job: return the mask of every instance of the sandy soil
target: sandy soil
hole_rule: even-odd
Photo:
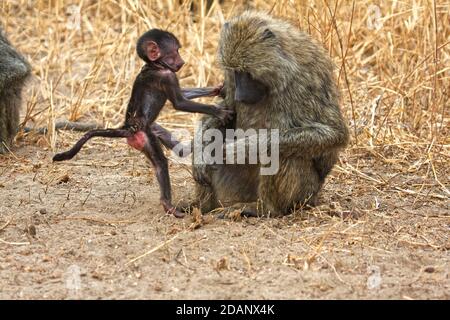
[[[121,141],[107,142],[99,139],[89,144],[73,161],[51,164],[52,151],[36,146],[24,145],[14,151],[14,155],[0,157],[0,299],[70,299],[74,298],[91,299],[326,299],[362,298],[367,299],[450,299],[449,261],[450,208],[448,200],[433,179],[395,171],[395,166],[387,165],[367,152],[356,149],[348,150],[343,156],[344,160],[328,180],[321,195],[321,205],[314,209],[279,219],[245,219],[240,221],[222,220],[207,216],[201,225],[194,229],[192,216],[179,220],[164,214],[158,203],[159,191],[153,172],[143,157],[130,149]],[[170,168],[175,200],[193,197],[192,180],[187,168],[172,162]],[[58,150],[66,149],[79,135],[60,132]]]

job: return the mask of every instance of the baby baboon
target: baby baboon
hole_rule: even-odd
[[[212,115],[225,122],[232,116],[232,111],[217,106],[198,103],[190,100],[198,97],[217,96],[223,87],[184,89],[180,88],[179,82],[176,74],[185,63],[179,54],[180,44],[178,40],[172,33],[158,29],[151,29],[142,35],[137,42],[137,53],[146,63],[135,79],[127,109],[124,123],[120,128],[98,129],[89,131],[69,150],[55,155],[52,161],[62,161],[71,159],[79,152],[84,144],[93,137],[126,138],[129,145],[143,153],[150,161],[155,168],[155,172],[160,188],[160,201],[165,211],[180,218],[184,216],[172,204],[171,188],[168,167],[168,162],[161,147],[160,142],[167,146],[172,147],[173,143],[170,132],[154,123],[168,99],[176,109],[182,111],[203,113]]]
[[[16,51],[7,39],[0,26],[0,153],[4,153],[10,147],[18,129],[21,103],[21,94],[25,81],[30,74],[31,70],[30,66],[23,56]]]
[[[348,144],[349,133],[339,107],[339,94],[333,78],[333,64],[323,48],[314,42],[309,36],[288,23],[257,12],[246,12],[226,23],[221,31],[218,57],[225,74],[226,96],[223,103],[236,111],[235,118],[225,125],[210,116],[203,117],[203,130],[214,128],[224,131],[225,128],[242,129],[279,129],[279,171],[273,175],[260,175],[260,164],[236,165],[232,164],[214,165],[194,164],[194,177],[196,181],[196,198],[204,213],[224,205],[226,209],[241,208],[243,215],[255,216],[259,214],[268,214],[275,216],[288,214],[299,205],[314,205],[319,191],[326,177],[338,159],[339,151]]]

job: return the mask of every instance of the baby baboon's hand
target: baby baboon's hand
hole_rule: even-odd
[[[211,96],[219,96],[223,98],[225,97],[224,83],[223,83],[219,85],[215,86],[211,94]]]
[[[201,185],[206,186],[211,186],[211,182],[209,178],[209,176],[207,172],[208,166],[204,164],[200,165],[197,165],[195,166],[195,170],[193,170],[193,177],[196,182]]]
[[[217,109],[216,116],[216,117],[220,119],[223,124],[227,123],[228,121],[232,120],[233,117],[235,112],[232,110],[225,108],[227,107],[216,106],[216,111]]]

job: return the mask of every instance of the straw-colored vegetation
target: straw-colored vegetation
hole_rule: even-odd
[[[74,261],[60,252],[73,249],[80,265],[84,254],[78,243],[114,227],[121,236],[114,238],[117,245],[133,242],[134,247],[124,248],[114,260],[82,265],[96,280],[116,279],[115,286],[127,286],[129,277],[152,283],[151,294],[129,288],[122,297],[242,297],[296,298],[309,297],[428,297],[449,298],[450,156],[450,2],[442,0],[380,1],[293,1],[212,1],[211,8],[203,1],[169,0],[161,1],[111,0],[100,1],[28,0],[9,0],[0,2],[0,22],[14,45],[27,57],[33,68],[33,76],[24,95],[23,126],[49,127],[46,135],[20,133],[11,154],[0,157],[0,199],[6,198],[0,209],[0,248],[6,247],[11,257],[21,256],[26,245],[32,252],[53,255],[63,269]],[[324,188],[320,206],[301,217],[296,215],[282,219],[233,222],[215,221],[206,224],[195,217],[196,228],[189,227],[189,217],[180,222],[164,216],[157,203],[159,189],[147,187],[157,183],[149,177],[139,180],[140,186],[130,180],[149,173],[147,164],[130,160],[141,156],[128,150],[121,142],[100,140],[93,144],[90,155],[81,156],[81,165],[54,165],[49,162],[54,151],[70,146],[80,134],[54,130],[55,119],[95,122],[112,128],[121,124],[133,81],[142,64],[135,52],[135,41],[141,33],[152,27],[167,29],[177,35],[183,45],[181,54],[187,62],[178,75],[183,86],[216,85],[223,80],[216,59],[218,36],[222,23],[246,7],[256,8],[288,20],[323,44],[336,64],[336,76],[342,95],[342,108],[352,132],[352,141]],[[33,224],[30,217],[41,206],[59,214],[39,226],[43,230],[78,230],[61,246],[50,239],[56,235],[51,232],[41,239],[47,248],[36,250],[34,237],[15,230]],[[174,111],[169,104],[158,121],[169,129],[192,128],[197,116]],[[24,293],[25,297],[39,297],[45,284],[50,297],[66,297],[64,289],[53,289],[47,280],[55,275],[50,271],[37,271],[32,268],[30,279],[42,273],[41,286]],[[171,164],[175,195],[192,195],[190,176],[179,165]],[[8,282],[16,259],[0,258],[11,265],[11,270],[0,267],[0,297],[16,296],[22,287]],[[366,290],[367,266],[380,265],[387,278],[380,289]],[[106,174],[114,185],[85,182],[81,172],[99,180]],[[90,288],[81,297],[114,296],[101,289]],[[116,208],[111,192],[123,198],[122,208]],[[297,281],[300,273],[302,290],[291,289],[291,281]],[[62,188],[57,179],[74,184],[63,188],[64,195],[55,198]],[[191,289],[179,292],[176,281]],[[98,251],[107,254],[108,245],[99,245]],[[68,205],[60,207],[66,192]],[[134,205],[136,201],[146,208],[144,212]],[[240,283],[249,290],[239,294]],[[111,212],[121,214],[120,219],[110,216]],[[131,231],[141,236],[126,238]],[[15,289],[2,293],[2,286]],[[151,267],[161,271],[151,276]],[[204,244],[199,233],[209,239]],[[80,193],[71,195],[72,186]],[[272,270],[278,270],[269,283]]]

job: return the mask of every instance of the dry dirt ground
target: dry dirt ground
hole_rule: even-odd
[[[153,172],[143,157],[118,140],[112,142],[99,139],[89,143],[75,159],[64,163],[52,164],[50,150],[36,146],[23,144],[14,150],[14,155],[0,156],[0,298],[5,299],[262,299],[421,299],[450,299],[450,239],[449,202],[434,179],[395,170],[395,165],[383,162],[368,151],[354,147],[346,152],[322,191],[320,207],[278,219],[246,219],[235,221],[206,217],[200,226],[190,216],[180,219],[165,215],[158,203],[159,191]],[[172,161],[170,167],[175,201],[192,198],[193,193],[192,179],[187,168]],[[66,149],[80,134],[59,133],[58,150]]]

